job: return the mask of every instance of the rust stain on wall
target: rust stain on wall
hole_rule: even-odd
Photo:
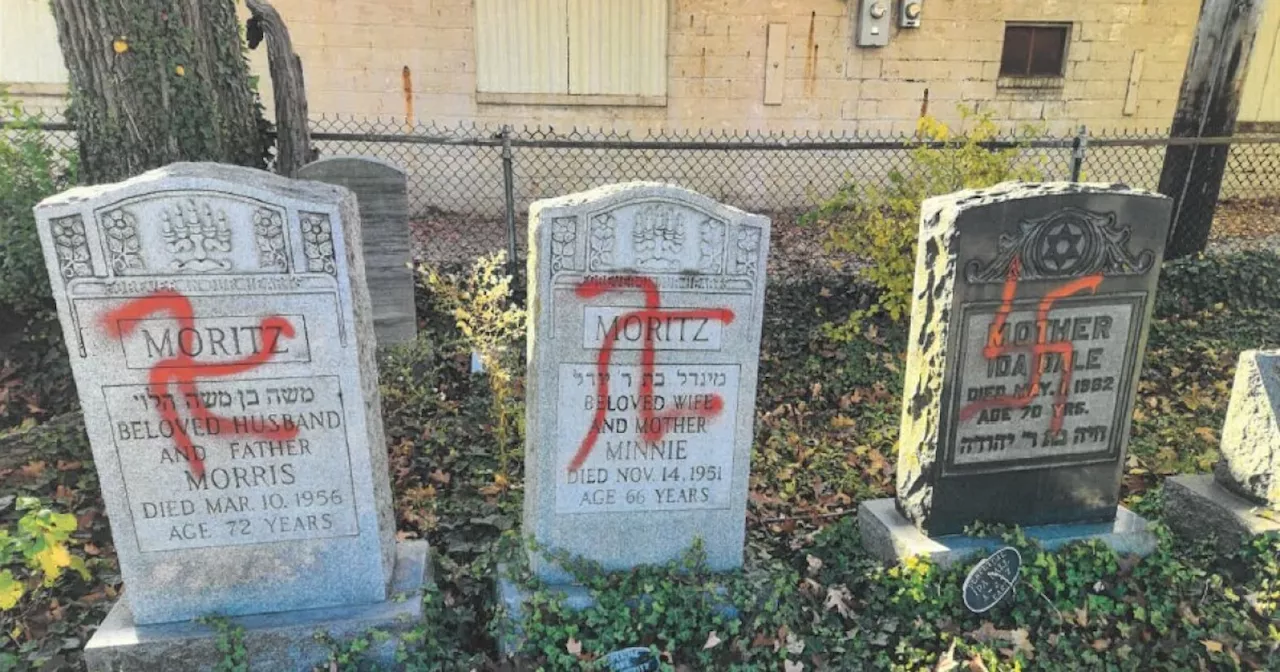
[[[412,77],[410,68],[407,65],[402,68],[402,88],[404,97],[406,126],[411,127],[414,123],[413,89],[412,84]]]
[[[806,50],[806,58],[804,72],[805,88],[805,95],[812,96],[814,92],[814,88],[816,80],[817,47],[815,34],[816,26],[816,11],[811,13]]]

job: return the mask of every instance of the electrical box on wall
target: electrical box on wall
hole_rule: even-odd
[[[920,25],[920,19],[922,12],[923,0],[901,0],[899,15],[899,26],[905,28],[918,28]]]
[[[857,45],[874,47],[885,46],[889,43],[891,22],[890,0],[859,0],[858,18]]]

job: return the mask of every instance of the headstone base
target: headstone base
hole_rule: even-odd
[[[418,540],[397,542],[395,571],[390,589],[391,599],[376,604],[251,615],[229,619],[232,624],[243,628],[243,639],[251,671],[310,670],[327,662],[331,651],[313,636],[322,630],[339,642],[376,630],[391,636],[384,640],[376,640],[364,656],[382,666],[393,666],[400,634],[411,630],[423,620],[421,591],[432,583],[428,542]],[[212,627],[194,622],[184,622],[136,626],[125,600],[119,600],[83,650],[88,671],[211,670],[224,658],[216,649],[218,634]]]
[[[498,630],[498,645],[501,653],[508,656],[514,656],[523,644],[523,626],[525,619],[525,606],[531,599],[533,593],[512,578],[507,566],[499,563],[497,574],[498,578],[495,586],[498,603],[505,612],[501,617]],[[574,611],[582,611],[595,605],[595,600],[588,588],[574,584],[555,584],[544,587],[546,591],[561,596],[566,607]],[[727,618],[734,618],[738,616],[738,610],[726,599],[723,603],[715,604],[712,608],[718,613]]]
[[[1201,538],[1210,533],[1216,536],[1218,549],[1225,553],[1236,550],[1247,539],[1269,532],[1280,531],[1280,512],[1271,512],[1271,517],[1266,516],[1267,510],[1236,495],[1217,483],[1211,474],[1171,476],[1165,480],[1163,495],[1165,523],[1176,533],[1185,537]]]
[[[1005,545],[1001,540],[960,534],[928,537],[899,513],[892,498],[869,500],[860,504],[858,515],[863,547],[874,557],[893,565],[911,556],[925,556],[935,565],[946,566],[979,553],[991,552]],[[1050,550],[1073,542],[1097,539],[1119,554],[1147,555],[1156,548],[1156,539],[1147,520],[1120,505],[1115,522],[1048,525],[1022,528],[1027,538],[1037,541],[1043,548]]]

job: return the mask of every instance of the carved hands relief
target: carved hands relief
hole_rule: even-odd
[[[225,211],[221,209],[215,210],[208,201],[197,204],[196,200],[189,198],[163,210],[161,214],[163,237],[169,251],[174,257],[170,264],[174,271],[188,273],[225,272],[231,270],[232,235]]]
[[[642,208],[636,213],[632,237],[632,242],[636,265],[641,270],[659,271],[679,269],[687,234],[684,214],[669,204],[652,204]]]
[[[726,222],[681,204],[653,201],[631,208],[624,207],[591,217],[588,238],[586,271],[636,271],[656,273],[674,273],[695,272],[712,275],[725,273],[726,233],[729,227]],[[572,251],[567,232],[560,238],[553,227],[552,244],[553,270],[568,268],[567,264],[556,265],[558,245]]]

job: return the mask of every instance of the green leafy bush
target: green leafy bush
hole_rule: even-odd
[[[32,209],[39,201],[66,188],[75,181],[76,163],[75,153],[56,149],[36,125],[36,119],[8,100],[0,88],[0,120],[6,120],[0,130],[0,317],[0,429],[74,407],[74,396],[68,362],[53,308],[52,295]]]
[[[33,497],[20,497],[17,502],[18,510],[26,512],[18,522],[15,531],[0,530],[0,610],[12,609],[26,592],[26,583],[20,575],[26,573],[33,579],[40,577],[44,586],[52,586],[67,568],[77,571],[88,581],[89,575],[82,558],[72,555],[68,547],[70,536],[77,528],[76,516],[66,513],[56,513],[42,506],[39,500]]]
[[[433,268],[419,269],[434,296],[455,320],[457,329],[479,359],[487,375],[492,395],[492,414],[499,461],[498,484],[504,488],[508,485],[515,456],[516,444],[523,436],[522,409],[517,393],[518,369],[522,361],[517,345],[524,336],[527,313],[513,301],[512,276],[506,273],[506,252],[499,252],[476,259],[468,274],[444,274]]]
[[[833,333],[847,340],[857,336],[862,319],[875,315],[885,315],[894,322],[909,314],[921,202],[926,198],[965,189],[986,187],[1008,180],[1036,181],[1043,177],[1034,166],[1019,165],[1020,147],[994,149],[989,145],[999,134],[990,112],[980,113],[961,107],[962,123],[971,126],[963,135],[955,135],[947,125],[931,117],[920,118],[915,139],[922,143],[911,151],[910,167],[904,171],[893,170],[888,176],[889,187],[870,186],[851,181],[803,220],[822,228],[828,250],[853,254],[868,262],[859,272],[879,289],[878,297],[870,307],[854,311],[843,325],[834,325]]]
[[[1280,309],[1280,255],[1270,251],[1249,251],[1230,255],[1201,255],[1169,261],[1162,267],[1155,307],[1156,316],[1164,317],[1194,313],[1212,308],[1215,304],[1224,303],[1236,309]]]
[[[75,154],[54,148],[36,125],[35,118],[25,113],[19,105],[11,102],[0,93],[0,119],[9,120],[0,131],[0,306],[22,316],[30,316],[51,306],[50,287],[36,230],[32,208],[41,200],[64,189],[75,180]]]

